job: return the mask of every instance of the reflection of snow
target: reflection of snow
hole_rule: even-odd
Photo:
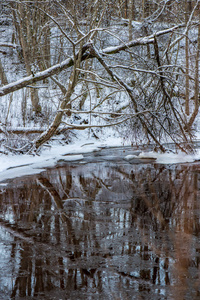
[[[4,295],[6,294],[6,291],[10,291],[13,287],[13,283],[15,279],[15,274],[17,274],[20,260],[19,259],[19,252],[16,245],[15,252],[15,259],[14,259],[12,264],[10,263],[10,259],[12,251],[12,244],[14,240],[14,237],[10,234],[9,234],[7,230],[0,226],[0,269],[1,273],[0,280],[0,296],[3,291]]]

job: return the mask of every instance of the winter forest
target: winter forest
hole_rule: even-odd
[[[200,0],[140,0],[53,0],[31,0],[2,0],[0,4],[0,108],[0,153],[33,153],[51,142],[68,144],[83,135],[87,138],[100,139],[106,136],[118,136],[132,144],[154,144],[156,148],[165,153],[165,143],[174,143],[177,149],[189,153],[193,148],[193,142],[198,136],[199,124],[198,126],[200,97],[199,84],[200,30]]]

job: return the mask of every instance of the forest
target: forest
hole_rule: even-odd
[[[200,101],[199,82],[200,29],[200,0],[157,0],[153,1],[143,0],[88,0],[28,1],[7,0],[1,1],[0,34],[0,153],[36,153],[43,145],[48,145],[53,141],[68,144],[84,133],[95,139],[100,139],[104,136],[119,136],[133,144],[155,144],[155,150],[166,151],[165,143],[174,143],[177,149],[187,153],[193,151],[193,143],[198,137],[199,99]]]

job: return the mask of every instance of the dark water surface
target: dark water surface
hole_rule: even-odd
[[[151,162],[142,163],[138,160],[130,162],[120,159],[132,150],[113,149],[86,155],[84,159],[78,162],[61,163],[57,167],[37,175],[10,180],[7,186],[1,187],[0,194],[0,299],[126,299],[200,299],[200,164],[159,165]]]

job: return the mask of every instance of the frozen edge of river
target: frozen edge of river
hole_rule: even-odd
[[[65,161],[76,161],[81,160],[84,158],[83,154],[101,150],[103,148],[114,147],[131,146],[128,144],[123,145],[122,139],[110,138],[108,140],[103,142],[90,140],[86,143],[83,141],[74,144],[63,146],[52,146],[41,151],[40,156],[26,155],[11,155],[13,154],[6,155],[0,154],[0,182],[10,179],[27,175],[39,174],[47,168],[50,167],[54,167],[60,160]],[[200,160],[200,149],[195,154],[191,155],[187,155],[181,152],[177,154],[171,153],[167,153],[161,154],[153,151],[141,152],[138,156],[132,155],[128,155],[121,158],[131,162],[131,160],[137,157],[137,158],[146,160],[147,158],[148,163],[150,158],[154,163],[165,164],[172,164],[192,162]],[[0,183],[0,187],[5,185],[8,183]]]

